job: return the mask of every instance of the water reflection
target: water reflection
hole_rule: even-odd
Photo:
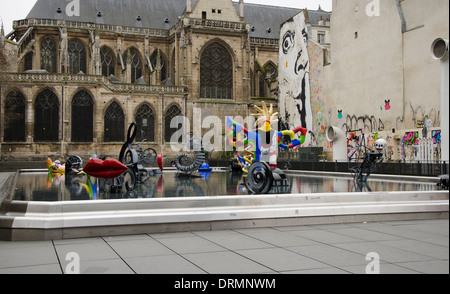
[[[44,201],[48,202],[61,201],[69,201],[111,199],[152,198],[175,197],[193,197],[239,195],[248,195],[249,193],[244,183],[242,174],[227,172],[217,172],[201,174],[195,177],[181,177],[174,173],[167,172],[162,175],[151,177],[142,184],[138,185],[134,191],[119,193],[106,192],[101,189],[102,183],[96,179],[85,176],[49,175],[45,173],[24,173],[19,176],[13,200],[24,201]],[[339,177],[326,177],[287,175],[291,185],[287,187],[273,187],[270,193],[285,194],[320,193],[354,192],[403,191],[429,191],[439,189],[434,183],[403,182],[380,180],[371,180],[363,184],[354,182],[353,178]]]

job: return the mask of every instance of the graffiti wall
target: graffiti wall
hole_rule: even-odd
[[[309,39],[308,44],[308,52],[310,64],[309,76],[310,86],[310,94],[312,118],[312,128],[310,129],[311,143],[312,146],[322,146],[324,149],[324,153],[331,152],[330,147],[330,142],[326,139],[325,130],[330,124],[330,114],[325,107],[325,99],[326,95],[323,89],[323,84],[324,56],[324,52],[322,47]]]
[[[283,24],[281,28],[280,37],[279,66],[279,74],[278,78],[279,84],[279,103],[280,121],[285,129],[292,129],[299,126],[312,130],[313,124],[313,119],[311,107],[310,84],[309,75],[310,69],[310,65],[307,42],[308,36],[305,15],[303,11]],[[307,136],[305,144],[307,146],[311,141],[311,137]]]

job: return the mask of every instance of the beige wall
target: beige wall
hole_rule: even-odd
[[[333,114],[331,124],[336,125],[345,130],[363,128],[366,134],[373,137],[380,136],[388,140],[388,144],[394,152],[393,159],[401,158],[398,149],[399,143],[407,131],[417,131],[422,138],[422,130],[420,123],[431,119],[433,125],[428,130],[427,138],[431,138],[431,130],[440,130],[440,81],[439,62],[432,59],[430,55],[430,47],[433,40],[439,37],[448,39],[449,29],[449,2],[445,0],[411,0],[399,1],[401,9],[399,12],[396,1],[333,0],[333,14],[331,20],[331,42],[332,62],[330,66],[330,102],[326,102]],[[367,16],[366,5],[380,3],[379,16]],[[413,158],[414,147],[410,146],[406,160]],[[407,29],[402,33],[402,24],[401,13],[403,13]],[[385,100],[390,100],[391,109],[385,110]],[[340,120],[337,116],[337,110],[343,110],[343,116]]]

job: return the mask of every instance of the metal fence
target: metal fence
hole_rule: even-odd
[[[439,163],[422,163],[420,162],[414,163],[392,162],[384,163],[377,163],[374,173],[379,174],[404,175],[415,176],[438,176],[450,173],[449,172],[449,164],[445,162]],[[314,161],[291,160],[281,159],[278,162],[279,167],[283,169],[296,170],[322,171],[327,172],[349,172],[351,168],[358,166],[359,162],[336,162]]]

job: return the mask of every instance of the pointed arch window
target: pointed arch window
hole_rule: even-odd
[[[17,91],[13,91],[9,93],[5,100],[4,132],[4,142],[25,142],[25,117],[26,101],[24,96],[21,92]]]
[[[200,80],[200,94],[201,98],[207,98],[232,99],[233,81],[233,64],[231,56],[227,49],[219,43],[213,43],[206,48],[201,57]]]
[[[152,109],[149,105],[145,104],[140,106],[136,113],[136,117],[135,118],[137,126],[137,131],[136,142],[155,142],[155,117],[154,113]]]
[[[48,37],[47,37],[42,40],[41,45],[40,51],[41,63],[41,69],[45,70],[50,73],[56,73],[57,71],[57,47],[55,42],[52,38]]]
[[[124,121],[125,123],[124,113],[121,107],[118,103],[114,101],[110,104],[105,113],[104,120],[104,142],[124,142]]]
[[[68,47],[69,59],[69,73],[73,74],[77,74],[81,72],[86,74],[87,72],[86,51],[84,46],[80,41],[76,40],[71,40],[69,43]]]
[[[165,134],[165,140],[166,144],[171,142],[171,138],[173,135],[178,129],[174,129],[170,127],[172,119],[178,116],[182,115],[181,109],[177,106],[176,105],[172,105],[166,112],[164,121],[165,125],[164,124]],[[179,138],[180,140],[181,142],[181,138]]]
[[[113,52],[108,48],[105,46],[101,48],[100,53],[101,57],[102,75],[108,77],[112,75],[115,75],[115,61]]]
[[[59,101],[55,93],[48,89],[46,89],[40,93],[37,97],[35,101],[34,108],[35,112],[34,135],[34,140],[37,142],[57,142],[59,139],[59,112],[60,106]]]
[[[125,54],[124,59],[126,60],[127,66],[130,66],[131,70],[131,83],[132,83],[136,82],[139,78],[143,76],[143,67],[141,58],[139,52],[134,48],[130,48]]]
[[[93,142],[93,100],[89,93],[81,89],[74,97],[72,101],[72,119],[71,121],[72,125],[71,129],[72,133],[71,138],[72,142]]]

